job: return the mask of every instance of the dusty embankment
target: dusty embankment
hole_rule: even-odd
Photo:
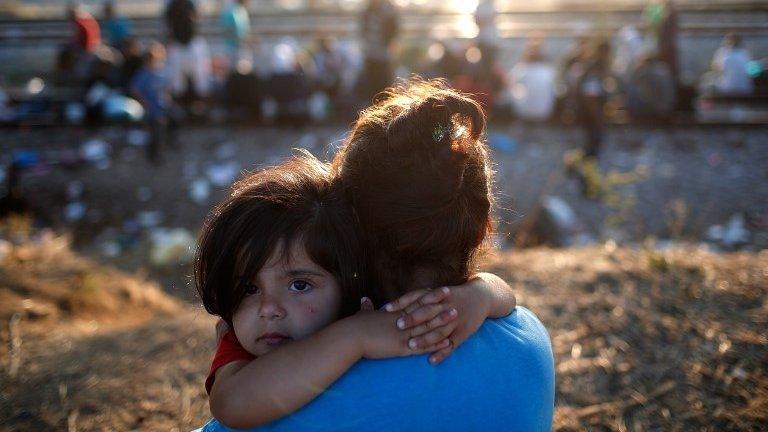
[[[696,249],[666,250],[616,248],[610,245],[580,249],[535,249],[517,252],[501,252],[487,259],[485,268],[501,275],[515,287],[520,302],[536,312],[550,330],[556,359],[557,381],[556,430],[759,430],[768,420],[768,341],[765,333],[768,317],[768,252],[718,255]],[[203,310],[168,297],[156,284],[143,277],[96,264],[73,253],[65,239],[52,236],[34,242],[4,243],[0,252],[0,340],[4,348],[0,350],[0,430],[189,430],[209,417],[202,383],[212,351],[212,321]]]

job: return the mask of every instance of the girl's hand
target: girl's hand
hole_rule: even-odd
[[[443,360],[459,345],[475,332],[489,316],[503,317],[515,307],[516,302],[510,288],[504,281],[493,275],[482,274],[462,285],[449,288],[444,287],[436,290],[421,290],[408,293],[391,303],[386,305],[384,309],[395,312],[400,310],[403,315],[397,324],[403,323],[402,328],[411,336],[409,343],[419,349],[440,340],[448,339],[451,343],[444,348],[433,352],[429,359],[430,363],[437,364]]]
[[[459,323],[458,317],[459,313],[452,303],[448,300],[451,295],[451,289],[446,287],[433,290],[429,289],[419,290],[407,293],[394,301],[384,306],[385,310],[397,312],[401,311],[401,317],[396,321],[397,327],[409,335],[409,346],[416,349],[449,341],[444,349],[447,354],[451,352],[454,342],[453,337]],[[436,353],[428,360],[433,364],[438,363],[440,359]]]
[[[382,311],[362,310],[356,314],[343,320],[346,327],[346,333],[355,340],[361,356],[365,358],[376,359],[407,356],[437,351],[447,347],[449,342],[444,339],[437,343],[419,348],[409,348],[410,335],[397,328],[396,323],[401,314]]]

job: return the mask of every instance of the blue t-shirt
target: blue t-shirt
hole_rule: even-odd
[[[382,360],[361,360],[320,396],[294,414],[253,430],[258,431],[462,431],[508,431],[534,432],[550,430],[553,416],[555,387],[553,355],[547,331],[533,313],[519,306],[513,313],[504,318],[486,321],[479,330],[442,363],[436,366],[428,364],[426,355]],[[213,419],[202,428],[203,432],[231,431]]]

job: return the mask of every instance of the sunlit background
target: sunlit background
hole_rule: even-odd
[[[659,44],[644,15],[661,2],[638,0],[496,0],[494,57],[483,54],[475,12],[479,0],[393,0],[399,11],[400,31],[389,49],[394,76],[444,77],[485,104],[489,117],[487,140],[496,172],[497,229],[482,267],[508,280],[519,301],[539,315],[551,334],[557,373],[556,430],[763,430],[768,421],[768,320],[768,2],[761,0],[677,0],[676,47],[677,82],[655,54]],[[201,309],[191,278],[191,264],[198,233],[207,215],[241,173],[279,163],[299,147],[326,161],[333,157],[359,111],[370,103],[372,95],[361,88],[366,78],[360,0],[251,0],[247,61],[231,61],[221,15],[232,0],[197,0],[200,36],[210,53],[212,93],[197,100],[178,97],[168,112],[179,118],[173,143],[164,143],[157,160],[147,152],[154,133],[130,87],[103,90],[97,79],[73,83],[60,67],[60,55],[73,41],[73,28],[65,16],[67,0],[0,0],[0,213],[20,201],[30,213],[0,219],[0,429],[19,430],[192,430],[210,417],[203,380],[210,364],[214,319]],[[117,13],[129,22],[138,47],[137,61],[154,40],[169,45],[163,0],[116,0]],[[749,92],[733,93],[712,90],[722,74],[715,65],[730,33],[742,37],[740,76],[751,85]],[[611,73],[599,79],[595,120],[584,119],[583,83],[569,76],[595,65],[599,44],[609,44]],[[322,41],[338,51],[338,88],[324,87],[316,58]],[[82,7],[104,25],[103,0],[85,0]],[[293,105],[278,100],[298,87],[300,115],[290,116]],[[87,99],[109,95],[119,114],[111,117],[107,102],[93,108]],[[594,159],[583,151],[597,135],[601,146]],[[294,81],[273,85],[287,68]],[[126,60],[107,49],[104,63]],[[634,54],[637,62],[616,66]]]

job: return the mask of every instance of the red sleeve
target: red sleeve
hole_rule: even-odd
[[[229,330],[224,335],[218,346],[212,362],[210,370],[205,382],[205,389],[209,395],[215,379],[215,374],[218,369],[232,362],[237,361],[244,360],[248,361],[252,360],[256,357],[244,349],[237,340],[233,331]]]

